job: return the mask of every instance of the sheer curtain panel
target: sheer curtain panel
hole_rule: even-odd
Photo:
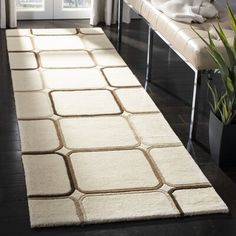
[[[13,28],[17,26],[16,8],[16,1],[14,0],[0,0],[0,28]]]
[[[92,0],[92,9],[90,23],[92,25],[96,25],[101,22],[105,22],[107,26],[108,25],[115,24],[117,20],[118,2],[118,0]],[[124,4],[123,15],[123,21],[127,23],[130,23],[130,11],[129,7]]]

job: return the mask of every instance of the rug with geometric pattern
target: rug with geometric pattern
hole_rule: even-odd
[[[41,227],[84,224],[197,215],[215,213],[227,213],[228,209],[171,128],[159,110],[114,48],[111,43],[100,28],[87,28],[75,29],[15,29],[6,31],[10,65],[14,90],[16,108],[21,139],[22,155],[26,181],[31,227]]]

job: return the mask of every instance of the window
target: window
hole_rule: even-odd
[[[89,18],[90,16],[91,0],[63,0],[57,1],[59,0],[54,0],[54,19],[66,18],[69,19],[78,18],[82,19]],[[60,4],[57,3],[60,2]]]
[[[18,11],[42,11],[44,8],[44,1],[42,0],[16,0],[16,6]]]
[[[91,0],[64,0],[63,3],[63,8],[66,9],[82,8],[90,8],[91,2]]]
[[[89,18],[90,16],[91,0],[16,0],[16,3],[18,15],[18,19],[66,19],[64,18],[71,19],[78,19]]]

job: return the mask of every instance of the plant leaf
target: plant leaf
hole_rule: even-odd
[[[213,26],[221,40],[224,45],[225,48],[227,52],[227,54],[229,61],[231,69],[232,70],[236,64],[236,62],[234,50],[230,45],[226,36],[225,33],[224,33],[222,28],[218,22],[218,28],[220,29],[218,29],[214,26]]]
[[[229,19],[231,21],[231,25],[232,25],[234,31],[236,31],[236,19],[232,10],[227,1],[227,6],[226,6]]]
[[[230,92],[234,93],[235,89],[234,91],[234,85],[232,81],[228,76],[226,79],[226,83],[227,87]]]
[[[228,66],[224,59],[222,54],[219,51],[215,45],[209,32],[208,33],[209,42],[208,45],[209,45],[208,48],[210,54],[214,60],[215,62],[218,66],[223,76],[224,77],[229,75]]]

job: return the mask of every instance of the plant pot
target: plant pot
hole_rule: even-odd
[[[217,118],[213,112],[210,112],[209,125],[209,142],[211,155],[214,160],[217,164],[218,166],[223,167],[232,165],[236,165],[236,124],[231,124],[225,125]]]

